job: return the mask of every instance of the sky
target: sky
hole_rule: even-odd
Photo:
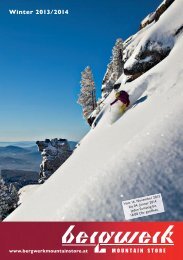
[[[22,141],[41,140],[47,138],[66,138],[70,140],[78,141],[88,132],[89,128],[84,120],[82,116],[82,109],[77,103],[77,99],[80,89],[80,76],[85,67],[89,65],[92,69],[96,85],[97,93],[97,97],[100,97],[101,91],[101,84],[111,53],[112,48],[117,38],[127,39],[131,35],[137,32],[141,21],[147,14],[153,11],[161,2],[161,0],[78,0],[2,0],[0,3],[0,141]],[[69,10],[69,14],[61,15],[9,15],[9,9],[27,10],[58,9]]]

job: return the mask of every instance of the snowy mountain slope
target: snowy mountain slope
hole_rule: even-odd
[[[113,91],[105,101],[105,105],[101,118],[96,127],[85,136],[73,154],[46,183],[42,185],[16,210],[8,217],[5,221],[35,221],[78,220],[125,220],[121,204],[122,199],[124,200],[158,193],[162,194],[165,209],[165,213],[144,217],[143,220],[179,220],[183,218],[183,203],[181,199],[183,195],[182,187],[183,183],[182,169],[183,147],[182,129],[183,125],[182,117],[183,109],[182,105],[183,93],[182,83],[183,79],[183,54],[182,50],[183,42],[182,34],[172,37],[174,31],[180,27],[181,20],[179,15],[183,8],[180,0],[174,2],[156,23],[150,26],[143,34],[134,52],[138,53],[139,44],[144,47],[145,40],[155,36],[154,41],[158,41],[159,37],[165,44],[168,36],[161,38],[164,28],[167,33],[165,22],[170,24],[170,35],[168,42],[171,42],[171,52],[166,58],[133,82],[125,84],[124,89],[130,94],[131,106],[127,112],[111,126],[109,120],[111,115],[109,105],[114,98]],[[129,63],[133,64],[135,56],[131,55]],[[122,81],[124,75],[118,80]]]

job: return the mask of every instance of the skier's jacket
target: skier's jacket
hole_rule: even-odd
[[[116,99],[109,105],[112,105],[118,101],[118,100],[122,102],[122,103],[126,105],[126,107],[128,107],[130,103],[129,96],[129,94],[125,91],[122,90],[122,91],[117,92],[116,95]]]

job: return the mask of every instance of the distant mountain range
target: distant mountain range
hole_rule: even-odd
[[[35,142],[28,141],[26,142],[0,142],[0,173],[3,178],[7,184],[12,183],[19,189],[25,185],[37,183],[39,176],[39,172],[40,166],[42,159],[41,155]],[[72,151],[74,149],[77,143],[73,141],[69,141],[70,147]]]
[[[41,156],[39,151],[38,150],[36,143],[32,141],[27,141],[23,142],[0,142],[0,170],[3,169],[16,170],[35,171],[39,171],[39,166],[41,162]],[[78,142],[70,141],[69,142],[71,150],[73,150]]]
[[[29,148],[35,146],[36,146],[36,141],[20,141],[18,142],[0,142],[0,147],[14,146],[23,148],[27,148],[27,147]],[[75,147],[77,143],[76,141],[68,141],[70,145],[70,148],[73,150]]]
[[[17,142],[0,142],[0,147],[13,146],[24,147],[28,147],[35,146],[36,142],[37,141],[19,141]]]
[[[41,162],[41,157],[40,153],[39,153],[36,145],[28,147],[24,147],[24,148],[12,145],[10,145],[5,147],[0,147],[0,171],[1,169],[18,170],[39,171],[39,166]]]

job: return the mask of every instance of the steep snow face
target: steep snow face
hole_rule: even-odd
[[[99,220],[120,221],[124,220],[122,205],[122,199],[126,200],[138,197],[160,193],[162,194],[165,209],[165,213],[153,215],[138,219],[142,220],[181,220],[183,216],[183,203],[180,199],[183,195],[182,187],[183,183],[182,169],[183,149],[183,141],[182,132],[183,124],[182,117],[183,109],[182,105],[183,93],[182,83],[183,79],[183,54],[182,50],[183,38],[181,33],[174,42],[174,46],[168,57],[133,82],[126,84],[124,88],[130,95],[131,106],[121,118],[113,124],[109,124],[111,115],[110,108],[110,103],[114,98],[113,91],[105,101],[105,106],[98,117],[97,126],[86,135],[72,155],[50,178],[45,184],[41,185],[25,202],[8,217],[5,221],[48,221],[71,220]],[[167,11],[174,23],[178,26],[180,18],[176,10],[180,8],[180,1],[175,1]],[[156,26],[157,41],[160,28],[157,24],[162,23],[161,19],[151,27]]]

